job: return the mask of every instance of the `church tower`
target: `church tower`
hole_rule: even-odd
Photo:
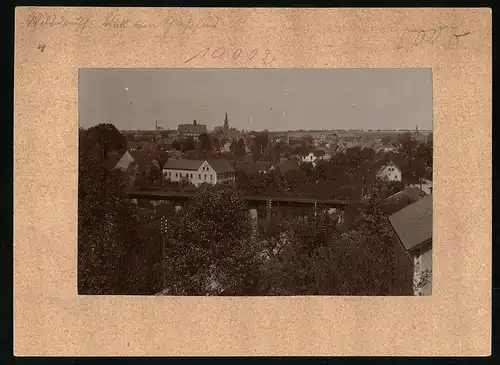
[[[224,123],[223,129],[224,133],[228,134],[229,128],[228,120],[227,109],[226,111]]]

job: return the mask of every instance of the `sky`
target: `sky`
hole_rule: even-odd
[[[223,125],[226,109],[228,114],[229,125],[240,130],[268,130],[272,131],[309,129],[414,129],[416,125],[422,130],[432,130],[432,78],[431,69],[209,69],[81,69],[79,75],[79,125],[84,128],[105,122],[114,124],[119,130],[154,130],[156,120],[162,129],[177,129],[178,124],[190,124],[195,120],[200,124],[206,124],[208,129]]]

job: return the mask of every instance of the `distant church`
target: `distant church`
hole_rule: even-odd
[[[215,127],[215,132],[218,133],[222,134],[227,138],[232,139],[241,137],[240,136],[240,132],[234,128],[230,128],[229,125],[227,109],[226,111],[223,126],[219,126]]]
[[[226,111],[224,123],[223,129],[223,133],[226,135],[228,134],[229,130],[228,116],[227,111]]]

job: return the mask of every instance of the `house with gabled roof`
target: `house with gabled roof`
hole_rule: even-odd
[[[236,171],[229,161],[225,159],[199,160],[180,159],[178,160],[170,159],[163,165],[163,173],[164,179],[175,182],[179,182],[183,181],[191,183],[196,186],[198,186],[203,183],[208,183],[213,185],[224,182],[230,182],[234,183],[236,176]]]
[[[400,210],[389,216],[389,221],[393,229],[398,240],[404,248],[413,262],[414,295],[430,295],[432,292],[432,252],[433,212],[432,195],[426,195],[426,196]]]
[[[377,178],[384,181],[402,181],[402,172],[400,168],[392,161],[387,164],[381,167],[376,173]]]

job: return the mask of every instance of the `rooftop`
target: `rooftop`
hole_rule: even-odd
[[[389,216],[389,220],[399,239],[407,251],[410,250],[418,246],[431,239],[432,239],[432,218],[433,212],[432,201],[432,195],[428,195],[409,205],[395,213]]]
[[[175,160],[177,159],[170,159],[164,164],[163,169],[185,170],[192,170],[196,171],[201,165],[204,161],[205,160],[197,160],[181,159]]]
[[[223,173],[234,172],[236,171],[229,161],[225,159],[210,159],[212,160],[208,160],[208,162],[213,169],[214,169],[216,173]]]

